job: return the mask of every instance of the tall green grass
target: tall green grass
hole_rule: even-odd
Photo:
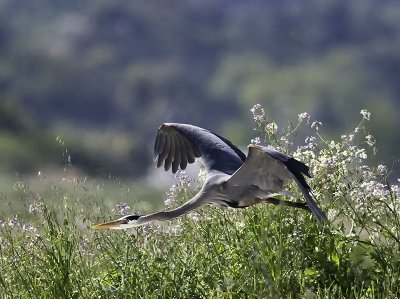
[[[319,226],[310,213],[292,208],[261,205],[239,210],[206,207],[170,222],[153,224],[125,231],[90,231],[91,224],[110,219],[120,212],[125,214],[128,208],[123,205],[114,207],[104,203],[115,194],[114,205],[134,195],[126,187],[119,185],[110,195],[94,184],[73,177],[57,184],[38,179],[43,188],[33,191],[30,184],[18,181],[14,187],[14,195],[19,203],[19,213],[7,206],[1,206],[0,243],[0,297],[5,298],[396,298],[400,297],[400,189],[398,183],[390,184],[387,179],[390,171],[382,165],[376,167],[368,166],[367,154],[373,150],[374,139],[364,132],[364,122],[369,119],[369,114],[363,110],[363,120],[355,130],[335,141],[322,138],[320,124],[310,122],[308,114],[301,114],[297,125],[287,130],[281,130],[267,119],[260,105],[252,109],[259,135],[253,142],[265,141],[292,154],[310,165],[315,177],[309,181],[315,191],[315,196],[330,219],[326,226]],[[167,194],[167,205],[171,207],[179,204],[193,195],[202,183],[202,175],[193,181],[181,172],[178,181]],[[309,134],[305,143],[295,148],[291,141],[298,132]],[[302,197],[295,185],[289,185],[288,189]],[[8,202],[4,193],[2,203]],[[132,210],[139,211],[139,205]]]

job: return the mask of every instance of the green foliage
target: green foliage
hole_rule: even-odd
[[[51,163],[55,163],[58,159],[59,153],[57,149],[57,144],[51,140],[50,134],[44,134],[37,128],[31,118],[21,106],[14,102],[5,99],[0,104],[0,156],[1,172],[8,172],[31,173],[40,168]]]
[[[30,130],[32,125],[32,121],[26,113],[19,105],[14,102],[10,100],[3,99],[3,102],[0,102],[0,129],[10,131],[16,134],[23,133]]]
[[[280,126],[294,120],[299,110],[308,111],[326,124],[330,134],[338,134],[352,123],[354,113],[365,107],[377,115],[371,129],[380,140],[379,160],[392,159],[400,143],[396,128],[400,126],[397,114],[400,90],[398,80],[400,66],[399,52],[400,2],[391,0],[360,0],[246,1],[213,1],[107,1],[101,0],[73,1],[38,0],[33,3],[25,0],[2,0],[0,6],[0,101],[11,99],[22,107],[41,131],[50,134],[61,127],[68,126],[71,134],[62,138],[74,146],[72,160],[76,167],[92,175],[141,176],[151,163],[145,149],[149,145],[141,140],[152,140],[157,127],[164,121],[192,123],[223,133],[242,145],[247,145],[246,133],[250,130],[247,107],[262,102],[271,115],[281,115],[277,121]],[[134,142],[125,149],[131,153],[122,155],[98,153],[91,156],[89,149],[79,147],[82,130],[95,135],[121,132]],[[15,133],[15,125],[25,121],[25,115],[4,113],[0,112],[0,128],[8,127]],[[0,171],[11,171],[8,166]],[[47,151],[41,155],[46,159]]]
[[[4,297],[35,298],[333,298],[396,298],[400,296],[400,235],[400,186],[387,183],[388,170],[383,164],[374,168],[366,166],[367,155],[375,145],[373,137],[364,133],[365,123],[371,117],[367,111],[362,111],[363,119],[354,131],[342,136],[340,140],[328,140],[324,138],[319,123],[312,123],[310,132],[310,116],[304,113],[299,115],[299,121],[295,128],[282,130],[269,120],[261,106],[255,106],[252,110],[260,136],[253,143],[265,139],[281,150],[289,152],[310,165],[315,177],[310,180],[316,198],[330,220],[323,226],[318,225],[311,214],[301,210],[280,206],[259,205],[239,210],[205,207],[168,223],[157,223],[126,231],[90,231],[90,224],[105,220],[111,207],[103,205],[109,194],[91,182],[74,178],[64,180],[60,183],[50,183],[40,176],[43,189],[36,191],[28,184],[18,181],[13,188],[26,212],[0,215],[0,292]],[[170,208],[188,199],[200,186],[205,177],[201,170],[198,180],[189,179],[185,173],[179,173],[178,182],[167,192],[166,205]],[[303,145],[293,150],[293,136],[304,130],[311,134]],[[117,187],[111,194],[124,200],[133,197],[124,186],[115,182]],[[127,213],[128,208],[126,204],[119,204],[113,212]],[[289,191],[299,193],[295,186],[288,185]],[[137,202],[132,201],[128,204],[138,209]],[[3,214],[10,208],[2,207]]]
[[[111,174],[122,176],[134,175],[139,176],[145,172],[139,170],[146,168],[150,159],[144,154],[145,150],[140,140],[131,134],[120,132],[110,129],[105,131],[98,129],[82,129],[78,131],[73,127],[65,125],[56,127],[52,129],[40,128],[27,113],[26,109],[16,103],[6,100],[0,104],[0,173],[17,173],[22,175],[36,173],[41,170],[52,168],[62,169],[65,164],[74,165],[78,169],[92,176],[105,177]]]

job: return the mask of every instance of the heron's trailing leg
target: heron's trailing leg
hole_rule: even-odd
[[[273,204],[274,205],[278,205],[287,206],[304,209],[305,210],[310,211],[309,207],[308,207],[307,203],[303,202],[304,203],[299,202],[295,202],[282,200],[275,198],[262,198],[264,199],[260,199],[260,201]]]

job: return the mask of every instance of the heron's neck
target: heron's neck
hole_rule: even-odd
[[[201,191],[194,197],[184,204],[174,209],[163,211],[141,216],[137,221],[137,225],[143,225],[150,222],[159,220],[161,221],[170,220],[180,216],[186,214],[191,211],[206,204],[206,203],[203,199],[205,194]]]

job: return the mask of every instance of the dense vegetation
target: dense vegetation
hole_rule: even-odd
[[[398,117],[400,87],[397,80],[400,69],[399,48],[400,2],[388,0],[266,1],[147,1],[106,1],[2,0],[0,4],[0,105],[11,103],[23,114],[0,108],[0,154],[7,163],[1,163],[1,172],[35,172],[44,165],[60,163],[56,140],[59,135],[68,144],[73,164],[87,173],[105,177],[111,174],[119,176],[138,176],[143,174],[151,159],[147,152],[159,124],[164,121],[191,122],[225,134],[235,142],[246,145],[251,124],[248,120],[248,107],[261,102],[271,115],[279,115],[278,125],[294,122],[298,113],[308,111],[324,123],[332,134],[354,125],[352,116],[364,107],[376,115],[372,129],[381,145],[378,157],[391,163],[400,142],[396,129],[400,125]],[[37,127],[23,136],[10,134],[11,124],[3,120],[20,117],[30,128]],[[42,151],[40,144],[46,144],[47,151]]]
[[[130,205],[135,211],[149,209],[141,206],[142,202],[133,199],[138,194],[129,187],[115,182],[108,186],[89,181],[66,173],[62,182],[53,182],[41,173],[34,183],[15,181],[11,194],[2,194],[0,221],[0,294],[6,298],[398,298],[400,294],[400,185],[387,183],[389,169],[384,165],[369,167],[367,162],[375,144],[374,137],[366,133],[365,123],[372,117],[367,110],[361,111],[362,120],[355,129],[335,140],[327,139],[319,122],[313,121],[308,113],[299,114],[298,125],[283,130],[266,116],[263,108],[257,104],[252,110],[259,135],[252,142],[267,142],[309,164],[315,176],[310,180],[316,197],[330,220],[326,225],[320,227],[310,213],[285,207],[260,205],[240,210],[226,210],[208,207],[167,223],[157,223],[128,231],[95,232],[89,229],[91,224],[108,219],[112,208],[105,205],[112,196],[113,214],[129,212]],[[203,181],[203,173],[196,179],[190,179],[181,171],[178,181],[167,194],[166,203],[168,208],[188,199]],[[293,137],[302,131],[309,137],[298,147],[293,146]],[[289,189],[301,198],[297,188],[290,184]],[[128,204],[114,201],[117,197],[126,200]],[[15,205],[20,205],[19,213],[14,212]]]
[[[197,1],[49,0],[1,0],[0,9],[0,298],[400,298],[400,193],[398,167],[400,86],[398,82],[400,70],[400,2],[389,0],[264,1],[214,0]],[[242,146],[249,142],[270,144],[309,164],[315,176],[309,181],[321,206],[330,220],[325,226],[318,226],[310,213],[282,207],[260,205],[241,210],[226,210],[207,207],[168,223],[156,223],[128,231],[94,232],[89,226],[125,213],[153,211],[162,207],[157,192],[129,179],[144,176],[151,161],[151,144],[159,124],[165,121],[189,122],[216,131]],[[203,173],[193,180],[182,171],[166,196],[165,205],[169,208],[189,199],[203,182]],[[252,136],[248,109],[254,105],[252,113],[257,126]],[[365,127],[371,113],[362,109],[360,124],[355,116],[363,107],[373,112],[374,120]],[[289,190],[302,197],[295,185],[288,185]]]

